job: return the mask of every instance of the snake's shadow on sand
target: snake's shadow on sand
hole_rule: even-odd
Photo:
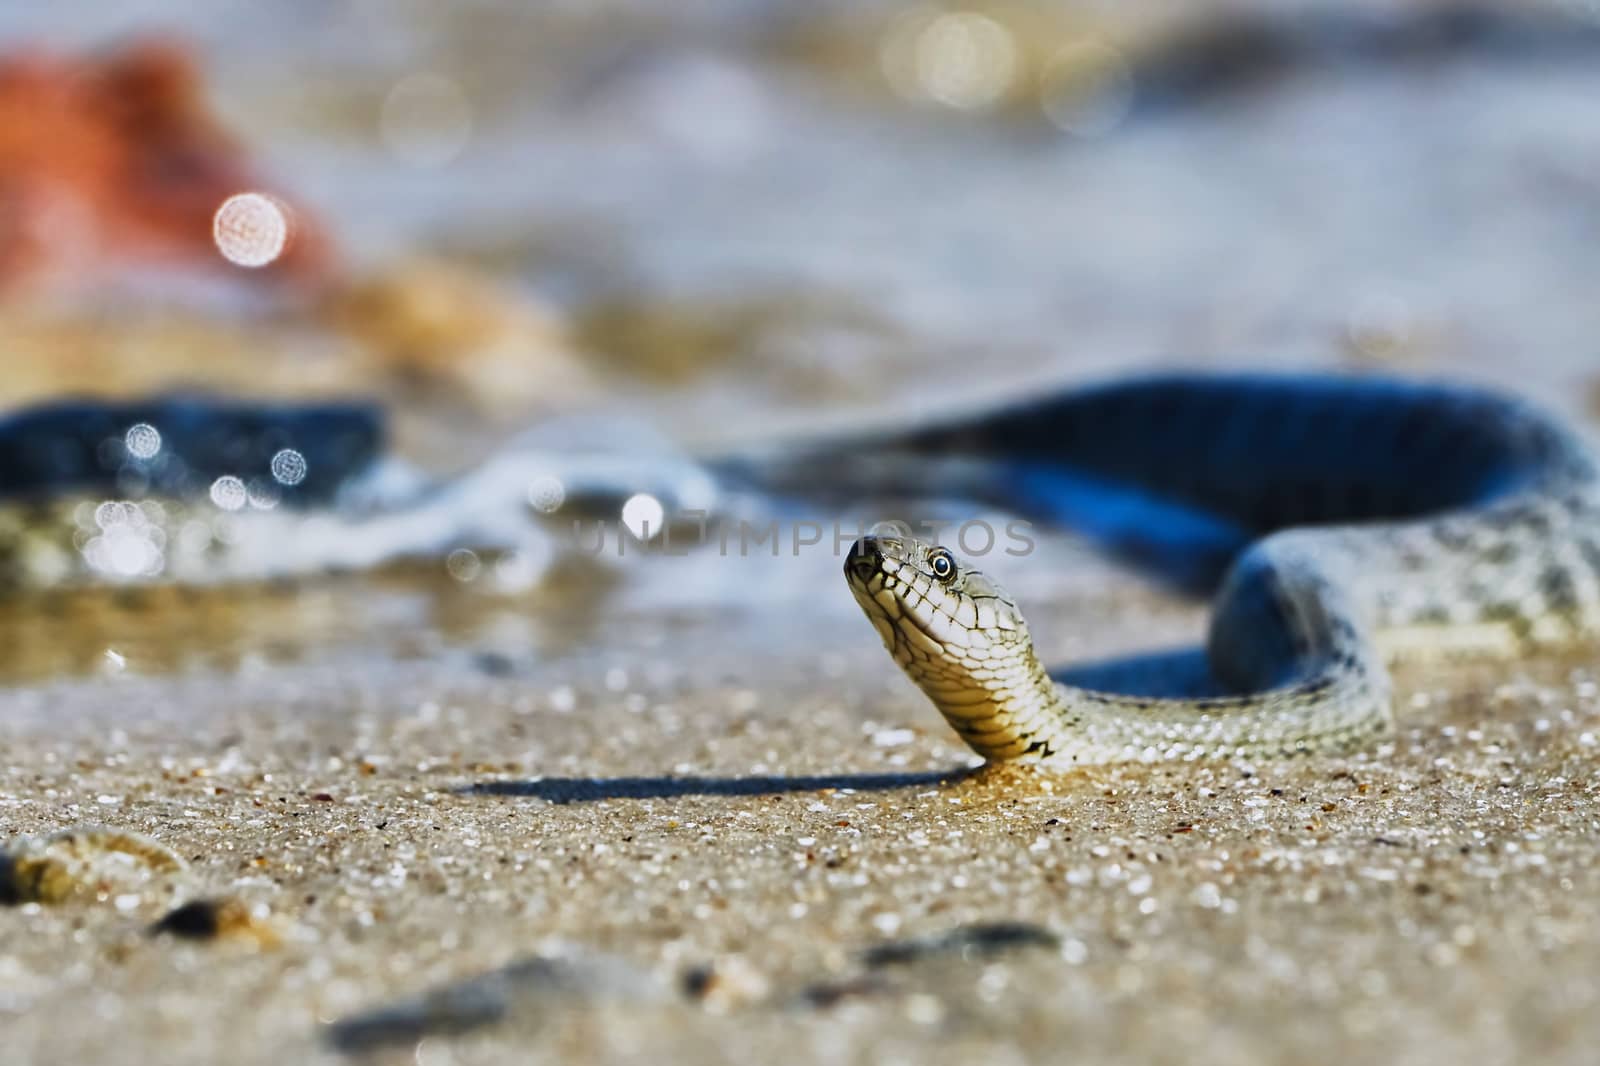
[[[560,778],[476,783],[456,790],[461,795],[537,798],[556,804],[591,802],[614,799],[666,799],[696,796],[744,797],[833,790],[873,791],[935,786],[954,783],[973,775],[978,769],[960,766],[942,770],[902,773],[830,774],[783,776],[712,777],[708,776],[638,776],[590,778]]]
[[[954,784],[980,773],[982,767],[955,766],[942,770],[896,773],[849,773],[784,776],[762,775],[733,777],[679,776],[560,777],[476,783],[456,789],[458,795],[533,798],[556,804],[584,803],[616,799],[669,799],[696,796],[745,797],[837,790],[880,791]],[[1152,698],[1212,696],[1222,691],[1210,675],[1204,649],[1191,648],[1149,653],[1085,664],[1052,674],[1057,680],[1090,688]]]

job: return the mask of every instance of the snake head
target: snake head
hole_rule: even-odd
[[[1029,644],[1027,627],[1015,604],[990,578],[946,549],[904,536],[867,536],[856,541],[846,557],[844,569],[851,591],[895,659],[910,669],[916,663],[987,659],[992,650]]]

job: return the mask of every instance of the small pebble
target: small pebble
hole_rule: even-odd
[[[535,1018],[542,1009],[613,1003],[641,1004],[668,1000],[668,988],[652,973],[614,956],[571,952],[535,956],[469,979],[437,987],[415,998],[351,1015],[331,1025],[327,1040],[338,1051],[353,1053],[393,1046],[410,1046],[428,1036],[465,1032],[491,1026],[523,1015]]]
[[[1024,948],[1048,948],[1053,950],[1059,947],[1059,936],[1040,926],[1017,922],[995,922],[965,926],[934,936],[886,942],[869,949],[861,956],[865,965],[873,968],[909,964],[940,956],[954,955],[966,960],[985,960]]]
[[[191,940],[209,940],[226,938],[250,941],[261,947],[274,947],[280,942],[277,933],[264,914],[237,897],[224,898],[192,900],[171,910],[150,928],[151,935],[164,934]]]
[[[770,989],[770,984],[765,975],[740,956],[734,955],[719,959],[712,963],[695,967],[685,973],[683,980],[684,991],[689,997],[702,1003],[711,1011],[721,1013],[760,1002],[766,998]]]

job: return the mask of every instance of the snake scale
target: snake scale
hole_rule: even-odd
[[[1520,653],[1533,647],[1590,642],[1600,631],[1600,478],[1593,453],[1573,430],[1521,401],[1469,388],[1343,379],[1172,376],[1110,384],[951,425],[921,429],[892,443],[908,461],[965,460],[951,470],[971,496],[1082,525],[1118,551],[1131,553],[1191,587],[1215,586],[1214,608],[1204,651],[1208,671],[1193,693],[1157,693],[1155,657],[1143,685],[1137,661],[1120,672],[1136,691],[1104,691],[1048,673],[1035,655],[1027,626],[1014,601],[983,573],[943,548],[902,536],[868,536],[855,543],[844,565],[849,587],[893,657],[970,747],[985,758],[1065,764],[1341,753],[1370,744],[1393,729],[1388,657],[1421,649]],[[1152,524],[1127,521],[1130,500]]]

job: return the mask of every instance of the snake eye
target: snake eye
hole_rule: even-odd
[[[947,583],[954,577],[956,570],[953,558],[949,551],[943,548],[937,548],[930,554],[929,563],[933,575],[942,583]]]

